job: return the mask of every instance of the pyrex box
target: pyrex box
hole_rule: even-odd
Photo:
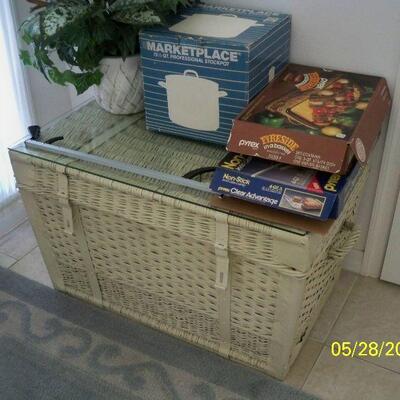
[[[355,165],[347,176],[322,172],[304,168],[287,165],[244,155],[229,153],[220,163],[215,172],[210,186],[213,191],[220,194],[241,199],[251,202],[321,220],[333,219],[337,218],[343,208],[350,190],[353,186],[358,175],[359,164]]]
[[[146,120],[148,129],[187,137],[219,144],[226,145],[231,129],[233,120],[246,106],[288,63],[291,25],[290,16],[271,12],[239,9],[206,5],[199,5],[185,9],[185,15],[173,17],[168,26],[153,27],[143,30],[140,35],[141,51],[144,81]]]
[[[387,83],[383,78],[340,71],[336,71],[315,67],[290,64],[285,71],[257,96],[236,120],[227,147],[229,151],[255,156],[280,162],[335,173],[346,174],[355,156],[361,164],[366,162],[373,148],[385,117],[390,109],[391,99]]]

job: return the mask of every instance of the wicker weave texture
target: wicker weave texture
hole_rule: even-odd
[[[89,280],[87,273],[87,267],[82,257],[80,239],[75,235],[71,235],[59,228],[63,226],[63,219],[62,210],[59,204],[47,197],[35,195],[34,197],[41,214],[43,223],[47,234],[47,238],[59,264],[59,270],[62,276],[66,289],[71,288],[79,291],[83,294],[89,296],[93,296],[93,292]]]
[[[216,290],[216,274],[219,259],[216,255],[217,228],[219,212],[78,171],[28,157],[13,155],[13,163],[21,191],[31,193],[41,216],[31,221],[35,231],[41,225],[57,265],[48,266],[50,275],[62,276],[63,286],[54,283],[61,290],[140,321],[161,330],[240,362],[256,367],[278,378],[284,378],[338,276],[341,260],[356,237],[349,224],[361,190],[363,179],[356,186],[342,216],[323,240],[311,234],[299,235],[234,217],[227,218],[229,234],[227,252],[229,259],[229,282],[226,290]],[[307,268],[276,263],[275,251],[285,248],[302,254],[299,259],[311,258],[311,265]],[[73,212],[73,233],[66,230],[65,219],[69,209]],[[66,175],[68,183],[67,199],[60,195],[60,184]],[[312,247],[318,256],[312,257],[308,253]],[[224,328],[228,314],[229,332]]]
[[[199,240],[207,236],[214,244],[215,240],[215,211],[206,207],[196,206],[170,197],[139,189],[100,177],[82,172],[72,168],[68,168],[68,182],[69,198],[72,204],[90,204],[94,209],[119,215],[130,221],[134,221],[152,226],[158,226],[178,232],[182,235]],[[259,263],[267,265],[275,264],[277,268],[288,266],[304,272],[310,269],[314,256],[321,251],[321,246],[328,244],[336,232],[330,233],[329,240],[321,241],[320,235],[295,234],[281,229],[229,215],[230,225],[230,234],[229,247],[232,252],[241,254],[246,251],[252,254],[252,258]],[[19,180],[19,186],[34,192],[38,195],[57,197],[59,190],[59,181],[58,176],[66,173],[65,167],[30,157],[29,165],[18,169],[31,171],[30,175],[23,173]],[[25,156],[16,153],[12,155],[15,163],[25,165]]]

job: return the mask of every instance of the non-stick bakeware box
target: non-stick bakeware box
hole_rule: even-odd
[[[185,15],[174,16],[167,25],[145,29],[140,35],[141,53],[144,78],[145,104],[147,129],[183,136],[199,140],[225,145],[229,136],[234,118],[248,105],[249,101],[263,89],[288,64],[291,24],[290,16],[273,12],[238,9],[203,4],[185,9]]]
[[[333,219],[337,218],[343,208],[351,188],[358,173],[359,164],[355,165],[347,176],[332,174],[270,161],[254,157],[230,153],[221,162],[215,172],[210,186],[212,190],[219,194],[237,198],[251,202],[321,220]]]
[[[227,147],[229,151],[333,173],[346,174],[355,156],[362,165],[366,162],[373,148],[391,104],[391,98],[385,79],[379,77],[336,71],[313,67],[290,64],[280,76],[256,97],[236,120]]]

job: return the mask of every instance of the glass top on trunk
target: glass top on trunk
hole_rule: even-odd
[[[196,178],[197,182],[188,181],[190,187],[185,186],[182,177],[189,172],[203,167],[215,167],[226,153],[224,147],[153,132],[146,130],[143,113],[127,116],[113,115],[101,109],[95,102],[91,102],[41,129],[40,143],[53,142],[48,148],[33,148],[29,142],[17,146],[10,150],[93,174],[122,183],[154,192],[204,207],[215,209],[211,202],[213,195],[208,189],[210,174]],[[278,228],[301,234],[306,232],[293,228],[272,224]],[[170,176],[177,177],[177,181],[168,182]],[[246,218],[245,216],[230,212],[238,216]],[[256,221],[265,224],[267,222]]]

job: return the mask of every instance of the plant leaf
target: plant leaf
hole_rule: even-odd
[[[125,10],[138,9],[143,6],[154,2],[154,0],[117,0],[109,7],[109,11],[113,12]]]
[[[54,68],[49,72],[49,76],[53,82],[57,83],[63,86],[67,84],[72,84],[75,88],[78,94],[82,94],[93,85],[99,85],[101,81],[103,74],[98,70],[87,72],[80,73],[71,71],[72,70],[61,71],[56,68]]]
[[[134,25],[143,26],[156,25],[161,23],[161,20],[159,16],[155,14],[153,10],[137,11],[139,10],[123,10],[115,13],[112,17],[115,21]]]
[[[138,52],[138,33],[142,27],[162,23],[171,12],[175,12],[181,6],[189,4],[190,0],[29,0],[33,4],[39,6],[38,10],[34,13],[20,27],[22,38],[30,47],[19,54],[24,65],[30,65],[37,69],[49,80],[61,85],[70,84],[74,85],[78,93],[82,93],[94,84],[100,84],[102,75],[98,67],[102,58],[113,55],[125,58]],[[70,69],[63,71],[59,71],[51,54],[69,65],[78,67],[81,72],[77,73]]]
[[[21,50],[19,56],[21,60],[25,66],[32,66],[33,64],[30,53],[26,50]]]
[[[43,15],[43,27],[44,33],[48,39],[70,24],[72,24],[78,19],[84,16],[89,10],[89,6],[82,4],[82,0],[70,0],[72,1],[54,3],[54,6],[50,6],[43,12],[40,13]]]
[[[76,89],[78,94],[81,94],[94,85],[99,85],[103,76],[103,74],[99,71],[101,70],[95,70],[94,72],[90,72],[86,73],[78,74],[74,83],[70,82],[73,83]]]
[[[20,29],[22,33],[22,39],[23,39],[25,43],[30,44],[33,42],[34,38],[40,35],[40,13],[36,13],[36,14],[31,15],[28,19],[23,22],[20,28]]]
[[[181,6],[185,7],[191,4],[193,2],[190,0],[159,0],[159,5],[161,9],[167,10],[171,12],[176,13],[179,6]]]
[[[27,0],[27,2],[28,2],[35,5],[34,9],[37,9],[45,7],[49,5],[49,2],[41,0]]]

